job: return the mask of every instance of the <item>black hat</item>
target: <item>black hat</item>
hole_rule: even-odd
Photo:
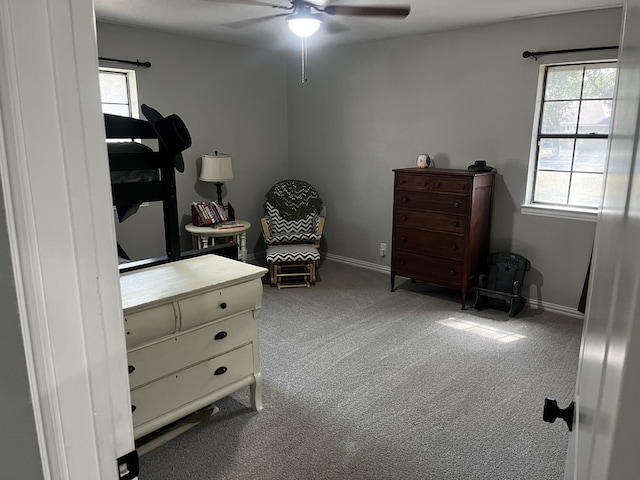
[[[184,172],[184,162],[181,152],[190,147],[192,143],[190,135],[186,126],[180,117],[174,114],[164,117],[156,110],[143,103],[141,107],[142,112],[147,119],[157,135],[159,141],[162,145],[169,153],[174,155],[174,165],[177,171]]]

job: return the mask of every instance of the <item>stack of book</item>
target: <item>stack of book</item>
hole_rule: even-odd
[[[224,207],[214,202],[193,202],[191,207],[192,213],[192,224],[198,226],[212,226],[228,220],[228,214]]]

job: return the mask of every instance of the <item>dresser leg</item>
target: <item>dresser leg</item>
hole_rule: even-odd
[[[462,305],[461,310],[466,310],[466,306],[467,294],[468,292],[466,288],[462,290],[462,299],[461,301]]]
[[[250,385],[250,394],[251,408],[256,411],[260,411],[263,407],[261,398],[262,396],[262,381],[261,372],[254,375],[255,382]]]
[[[394,286],[395,280],[395,275],[393,274],[392,273],[390,277],[391,285],[391,292],[394,292],[395,284]]]

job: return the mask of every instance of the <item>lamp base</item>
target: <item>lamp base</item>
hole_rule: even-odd
[[[222,199],[222,188],[223,182],[214,182],[215,187],[216,185],[217,195],[217,201],[218,205],[223,206]]]

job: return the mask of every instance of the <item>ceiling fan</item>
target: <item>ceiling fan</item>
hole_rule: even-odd
[[[407,17],[411,10],[411,6],[405,5],[358,5],[331,5],[324,6],[305,0],[289,0],[290,6],[272,4],[257,0],[237,0],[232,3],[240,3],[287,11],[286,12],[254,18],[230,24],[226,26],[245,27],[283,16],[286,17],[288,25],[293,33],[303,38],[314,34],[323,22],[324,15],[334,16],[385,17],[397,18],[401,19]],[[225,2],[230,0],[213,0]]]
[[[307,52],[306,39],[318,31],[325,15],[332,16],[369,17],[389,17],[401,19],[407,17],[411,11],[411,7],[407,5],[337,5],[331,4],[324,6],[305,0],[289,0],[290,6],[271,4],[258,0],[234,0],[234,3],[240,3],[282,10],[286,12],[260,17],[233,23],[226,26],[244,27],[270,20],[275,18],[284,16],[291,31],[302,39],[302,84],[307,82],[306,74]],[[213,0],[224,2],[231,0]]]

